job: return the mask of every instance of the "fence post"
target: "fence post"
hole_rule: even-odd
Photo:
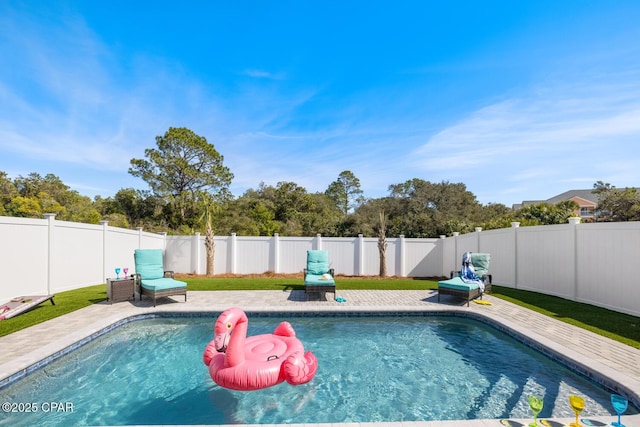
[[[359,276],[363,276],[364,274],[365,269],[364,262],[364,243],[363,234],[359,234],[358,236],[357,243],[357,264],[358,266],[357,271],[357,275]]]
[[[580,222],[580,218],[570,217],[569,222],[573,236],[572,242],[574,247],[573,248],[573,254],[574,258],[573,262],[574,266],[573,273],[574,277],[573,296],[573,301],[579,301],[578,265],[578,233],[577,231],[579,227],[578,225]]]
[[[56,214],[52,213],[46,213],[42,216],[47,220],[48,232],[48,240],[47,263],[47,294],[51,296],[51,289],[53,274],[52,270],[53,268],[52,258],[53,254],[54,236],[55,218]]]
[[[102,257],[102,277],[106,282],[107,274],[107,262],[108,244],[107,240],[108,240],[108,220],[103,220],[98,223],[103,226],[103,243],[102,252],[103,250]]]
[[[445,273],[445,245],[446,235],[441,235],[439,236],[440,242],[439,240],[440,256],[440,274],[441,276],[445,276],[444,271]]]
[[[322,236],[321,234],[317,234],[316,237],[316,245],[315,249],[320,250],[322,250]]]
[[[138,232],[138,249],[142,249],[142,233],[143,227],[136,227],[136,229]]]
[[[168,232],[160,232],[159,234],[163,236],[163,241],[162,247],[163,251],[166,251],[167,239]]]
[[[192,240],[192,260],[191,265],[192,269],[196,275],[200,275],[200,261],[201,257],[200,232],[195,232],[194,236]]]
[[[462,258],[458,256],[458,237],[460,233],[458,232],[453,232],[452,234],[454,238],[454,252],[455,254],[454,259],[456,262],[455,266],[456,265],[458,265],[457,263],[459,259],[461,259]]]
[[[236,256],[237,244],[236,233],[231,233],[230,246],[231,244],[230,257],[230,269],[231,274],[236,274]]]
[[[519,259],[518,254],[518,243],[517,239],[518,229],[520,225],[520,222],[511,222],[511,226],[513,231],[514,247],[514,288],[518,290],[518,263]]]
[[[395,269],[398,271],[398,275],[401,277],[405,277],[405,236],[401,234],[399,237],[398,252],[399,250],[398,259],[398,267]]]
[[[279,273],[280,257],[280,250],[279,233],[274,233],[272,240],[273,262],[273,269],[274,273]]]

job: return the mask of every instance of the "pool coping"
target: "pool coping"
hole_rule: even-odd
[[[621,392],[629,397],[636,407],[640,407],[640,381],[597,360],[591,359],[582,354],[503,316],[498,315],[499,311],[482,310],[482,306],[469,308],[465,306],[442,304],[422,304],[423,299],[417,305],[382,305],[360,306],[336,304],[333,300],[324,304],[276,305],[268,305],[236,304],[249,313],[275,313],[308,315],[321,314],[331,315],[362,314],[406,314],[415,313],[433,315],[452,315],[476,319],[502,331],[531,347],[542,352],[610,389]],[[66,353],[136,317],[147,317],[221,312],[228,308],[228,304],[210,304],[206,306],[175,303],[156,306],[132,305],[111,315],[96,319],[85,327],[69,333],[63,338],[47,343],[15,360],[0,365],[0,388],[18,380],[48,363],[54,358]],[[379,427],[383,424],[396,427],[403,426],[430,426],[453,425],[462,421],[416,421],[414,422],[311,424],[315,427],[326,425],[354,425],[371,424]],[[463,424],[476,426],[489,425],[502,425],[499,420],[465,420]],[[640,426],[640,414],[624,416],[624,422],[627,427],[634,425]],[[611,417],[590,417],[594,421],[609,422]],[[521,422],[517,419],[511,419],[511,424],[515,426]],[[573,420],[551,419],[558,422],[569,422]],[[497,303],[497,299],[489,299]]]

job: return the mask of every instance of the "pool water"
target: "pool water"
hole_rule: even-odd
[[[248,392],[226,390],[214,384],[202,360],[203,349],[211,339],[215,317],[146,319],[127,323],[0,391],[4,403],[32,403],[31,413],[5,413],[0,419],[0,426],[38,425],[43,426],[159,424],[260,424],[415,421],[518,417],[532,417],[526,396],[535,394],[545,398],[541,417],[573,417],[567,395],[578,394],[586,398],[584,416],[613,415],[608,391],[493,328],[473,320],[453,317],[287,317],[253,317],[249,315],[249,335],[268,333],[282,320],[290,320],[303,344],[318,357],[319,368],[315,378],[308,384],[294,387],[285,383],[263,390]],[[631,405],[625,414],[638,413]]]

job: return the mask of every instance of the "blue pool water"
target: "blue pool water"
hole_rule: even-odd
[[[43,426],[159,424],[262,424],[440,420],[517,417],[531,417],[531,412],[526,401],[529,393],[545,397],[542,417],[572,417],[567,395],[578,394],[587,399],[583,416],[612,415],[608,392],[590,381],[491,327],[473,320],[453,317],[256,317],[249,315],[249,335],[268,333],[282,320],[290,320],[306,349],[313,350],[319,361],[319,372],[310,383],[295,387],[285,384],[253,392],[230,391],[214,385],[202,360],[203,349],[211,339],[215,317],[167,318],[134,321],[117,328],[1,391],[2,401],[23,405],[21,413],[5,413],[0,416],[0,426],[38,425]],[[637,409],[630,407],[626,414],[637,413]],[[36,412],[24,413],[25,408]]]

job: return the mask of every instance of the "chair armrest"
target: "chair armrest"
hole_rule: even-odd
[[[333,278],[334,276],[334,270],[332,267],[329,271],[330,274]]]
[[[174,271],[164,271],[164,277],[169,277],[173,279],[174,277]]]

